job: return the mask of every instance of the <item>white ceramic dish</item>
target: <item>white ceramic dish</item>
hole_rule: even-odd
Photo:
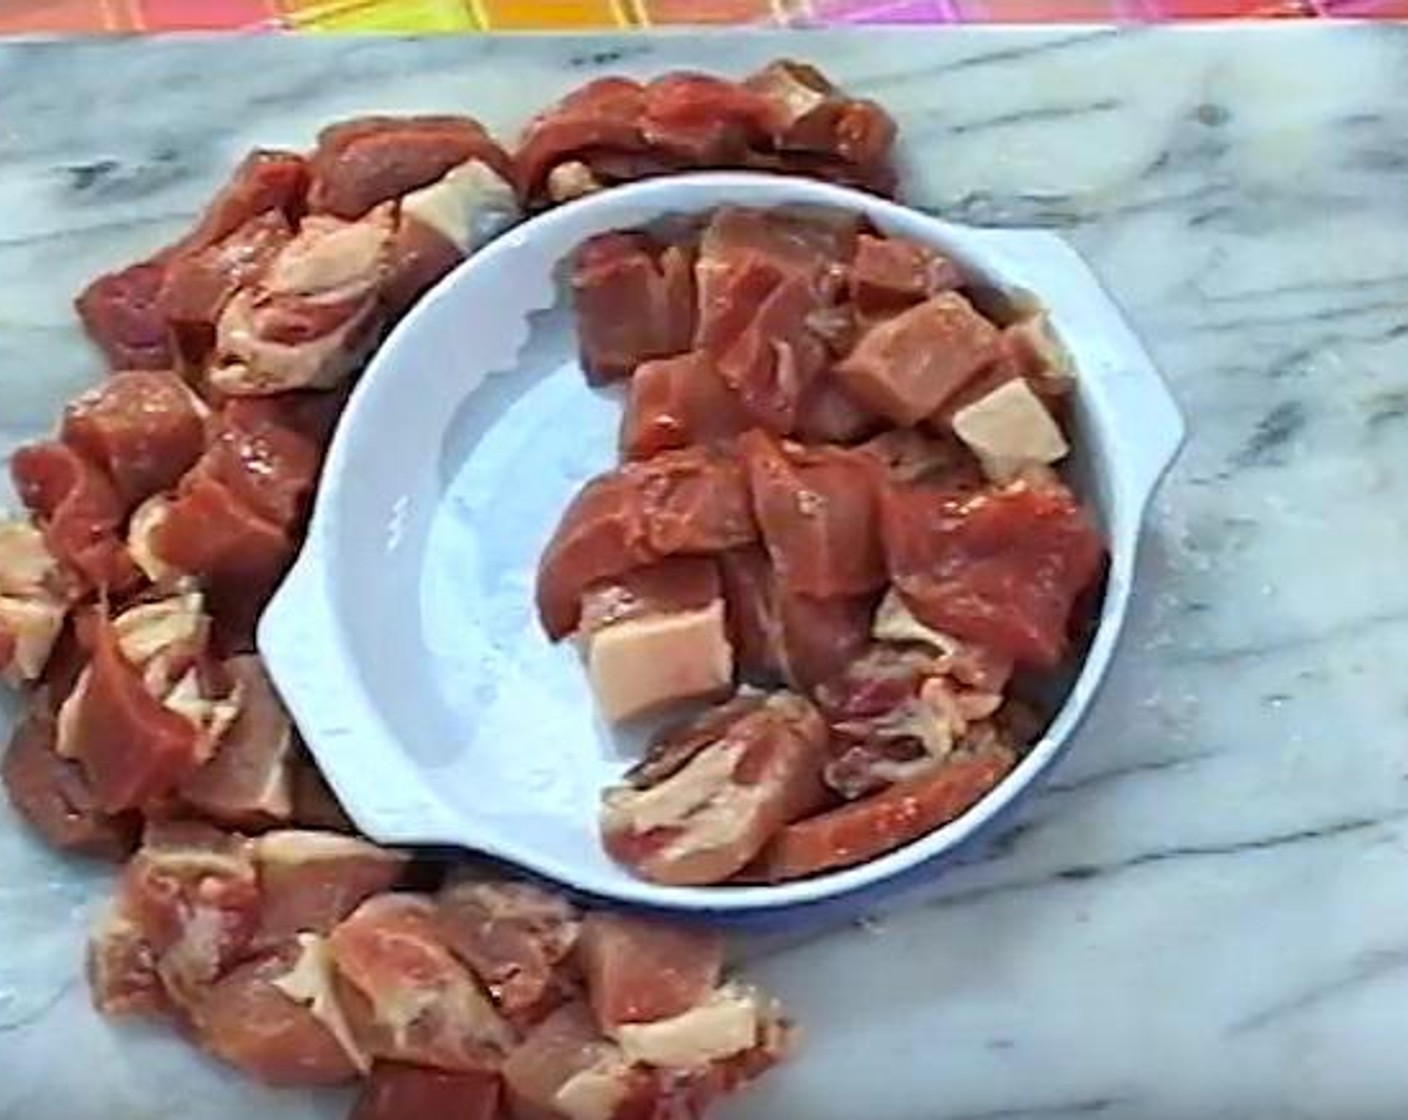
[[[463,846],[497,856],[586,893],[632,904],[720,913],[769,911],[858,896],[956,848],[1004,812],[1065,748],[1110,664],[1129,601],[1140,524],[1148,499],[1183,439],[1182,419],[1150,360],[1088,268],[1064,242],[1049,233],[961,228],[877,198],[821,183],[740,173],[707,173],[645,182],[599,194],[544,214],[500,237],[445,279],[392,333],[358,385],[332,444],[306,546],[262,620],[258,643],[301,730],[346,808],[369,836],[386,843]],[[722,205],[825,205],[865,214],[881,230],[931,243],[991,285],[1037,293],[1079,370],[1077,469],[1108,533],[1113,560],[1098,630],[1062,707],[1040,742],[996,790],[964,817],[895,852],[858,867],[784,885],[668,889],[638,880],[609,860],[597,840],[600,789],[617,780],[638,744],[619,741],[596,719],[585,677],[572,644],[550,645],[535,620],[532,585],[539,554],[566,503],[583,481],[614,464],[620,399],[588,388],[580,372],[561,266],[574,247],[594,233],[643,226],[668,215],[706,212]]]

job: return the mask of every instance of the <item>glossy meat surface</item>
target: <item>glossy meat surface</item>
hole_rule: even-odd
[[[51,718],[37,711],[20,720],[11,736],[0,769],[7,795],[15,808],[46,842],[61,850],[111,860],[123,859],[135,848],[138,828],[130,815],[112,815],[100,809],[92,786],[77,762],[60,757],[55,750],[55,731]]]
[[[759,873],[773,880],[786,880],[861,863],[914,840],[964,813],[1001,780],[1015,763],[1010,751],[998,749],[955,756],[939,767],[863,799],[785,827],[761,857]]]
[[[121,650],[113,625],[104,622],[96,628],[91,663],[74,696],[70,698],[60,719],[71,719],[70,756],[82,766],[98,805],[109,814],[139,807],[170,792],[179,782],[195,770],[198,763],[199,728],[189,719],[165,705],[150,692],[137,668]]]
[[[11,458],[10,469],[20,499],[39,521],[49,550],[88,587],[116,592],[129,590],[140,576],[119,535],[127,508],[112,482],[102,470],[67,444],[56,441],[44,441],[19,448]]]
[[[783,825],[811,811],[824,799],[820,779],[827,730],[814,708],[801,697],[778,693],[754,707],[725,706],[729,716],[722,722],[701,716],[708,729],[696,737],[685,731],[687,744],[661,743],[653,753],[670,759],[668,765],[651,765],[651,757],[633,776],[630,784],[606,790],[603,798],[602,829],[604,846],[613,857],[651,881],[674,885],[704,884],[722,881],[744,868]]]
[[[922,622],[1003,653],[1022,663],[1043,668],[1055,667],[1067,649],[1067,631],[1077,596],[1098,576],[1104,561],[1105,546],[1090,516],[1065,487],[1057,483],[1035,486],[1020,482],[1001,490],[970,497],[923,486],[893,488],[885,494],[883,523],[886,554],[891,576],[904,601]]]
[[[345,982],[341,995],[356,1036],[372,1057],[457,1071],[496,1069],[514,1036],[472,974],[452,954],[435,927],[435,907],[429,899],[411,894],[389,894],[371,898],[332,931],[329,942],[339,977]]]
[[[179,378],[169,373],[132,371],[115,374],[71,402],[64,414],[60,439],[108,475],[124,505],[129,508],[150,495],[171,488],[202,453],[205,440],[204,421],[197,398]]]
[[[638,365],[631,376],[621,430],[620,446],[624,458],[647,459],[661,452],[731,438],[745,431],[753,423],[739,398],[721,376],[713,359],[705,351],[695,350],[674,357],[649,360]]]
[[[623,1023],[648,1022],[678,1016],[701,1002],[718,985],[723,962],[723,942],[717,933],[703,929],[695,930],[607,912],[590,914],[584,921],[578,951],[585,977],[588,995],[599,1028],[606,1033]]]
[[[500,1080],[495,1074],[482,1072],[450,1072],[395,1063],[377,1063],[365,1085],[348,1120],[495,1120],[499,1116]]]
[[[577,627],[583,594],[591,584],[670,556],[710,554],[751,542],[756,531],[743,468],[726,449],[696,447],[662,454],[642,463],[629,463],[586,484],[565,511],[540,560],[537,581],[537,605],[544,628],[556,640]]]
[[[607,234],[587,241],[575,254],[572,265],[571,286],[583,366],[591,383],[598,384],[630,375],[642,362],[681,354],[690,348],[695,324],[695,293],[692,255],[678,247],[659,244],[640,234]]]
[[[610,76],[587,83],[535,118],[524,131],[515,155],[520,186],[526,196],[541,205],[558,202],[620,182],[681,170],[711,168],[751,168],[812,176],[890,194],[896,183],[890,156],[896,129],[888,114],[874,103],[848,97],[812,66],[778,61],[739,83],[696,72],[672,72],[645,83]],[[571,169],[570,187],[561,172]]]
[[[846,449],[783,444],[755,431],[740,441],[748,471],[754,509],[765,545],[781,584],[794,593],[825,599],[866,594],[884,585],[886,576],[879,529],[879,474],[870,458]]]
[[[370,116],[342,122],[322,130],[309,162],[311,177],[308,199],[310,209],[347,219],[359,218],[378,205],[436,181],[453,168],[473,159],[482,161],[507,178],[512,177],[509,159],[478,122],[468,117],[444,116]]]

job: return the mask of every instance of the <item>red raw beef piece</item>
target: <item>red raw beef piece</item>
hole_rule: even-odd
[[[553,1120],[562,1116],[557,1106],[556,1094],[575,1075],[595,1066],[622,1080],[623,1097],[631,1084],[631,1073],[614,1044],[602,1037],[586,1004],[581,1001],[573,1001],[556,1010],[541,1023],[510,1053],[502,1069],[508,1114],[516,1120]]]
[[[889,162],[897,128],[887,112],[874,102],[849,98],[814,66],[789,60],[776,60],[746,79],[743,85],[766,100],[773,114],[772,130],[776,147],[783,153],[809,153],[834,161],[838,166],[832,174],[842,177],[848,164],[852,174],[872,181],[871,188],[887,194],[893,189],[894,174]]]
[[[319,467],[320,451],[312,441],[261,409],[228,407],[214,420],[212,437],[203,456],[183,478],[165,516],[152,532],[152,544],[159,557],[179,570],[200,577],[210,592],[215,613],[226,630],[235,635],[248,630],[294,555]]]
[[[342,122],[322,130],[310,161],[311,177],[308,199],[310,209],[348,219],[360,218],[375,206],[437,181],[453,168],[475,159],[485,164],[507,181],[513,180],[513,162],[476,120],[468,117],[427,115],[404,117],[372,116]]]
[[[132,912],[126,892],[120,890],[103,911],[90,936],[85,967],[91,998],[95,1009],[106,1015],[162,1018],[172,1016],[175,1010],[158,973],[157,954],[138,916]]]
[[[233,234],[257,215],[272,211],[280,213],[290,225],[296,225],[305,211],[305,197],[308,187],[308,164],[298,153],[274,150],[255,150],[238,165],[231,177],[207,207],[195,226],[175,247],[177,253],[202,249]]]
[[[567,508],[540,560],[537,583],[537,601],[540,618],[548,635],[557,640],[577,628],[583,593],[590,585],[669,556],[710,554],[752,542],[756,534],[744,470],[726,448],[693,447],[661,454],[647,461],[628,463],[587,483]]]
[[[334,1085],[354,1080],[359,1071],[351,1056],[333,1032],[303,1002],[297,1001],[278,985],[296,968],[302,950],[299,942],[291,940],[237,965],[203,993],[191,1014],[201,1043],[213,1054],[259,1080],[280,1087]]]
[[[175,1005],[188,1010],[197,1005],[213,983],[241,958],[256,928],[260,901],[255,873],[245,839],[193,821],[149,821],[141,849],[124,871],[119,890],[119,905],[131,916],[154,953],[164,992]]]
[[[872,325],[834,370],[841,382],[856,398],[897,425],[911,426],[931,415],[997,358],[1000,335],[997,327],[981,316],[963,296],[955,292],[943,292]]]
[[[194,395],[180,379],[170,372],[132,371],[117,373],[72,401],[65,410],[60,438],[98,466],[110,477],[124,505],[129,509],[148,496],[172,487],[202,453],[206,429]]]
[[[991,650],[966,644],[946,635],[943,652],[931,645],[876,644],[815,690],[817,702],[830,722],[832,759],[824,770],[827,783],[849,801],[926,771],[954,751],[986,745],[1006,746],[1018,740],[1008,734],[1007,706],[1001,694],[1012,674],[1012,661]]]
[[[451,1072],[400,1064],[378,1062],[374,1067],[350,1115],[348,1120],[494,1120],[498,1117],[501,1083],[497,1074],[482,1072]]]
[[[763,700],[747,697],[731,701],[657,740],[624,785],[608,789],[603,797],[602,842],[608,853],[645,879],[669,885],[702,885],[723,881],[745,868],[782,826],[813,811],[828,798],[820,782],[828,731],[817,710],[801,696],[776,692]],[[677,815],[662,819],[657,808],[662,796],[657,790],[682,782],[679,794],[662,798],[672,804],[678,795],[683,806]],[[724,780],[711,779],[702,797],[693,785],[693,775],[723,770]],[[652,808],[644,817],[637,811],[648,803]]]
[[[75,306],[85,331],[99,345],[111,369],[170,369],[176,359],[167,324],[158,304],[167,269],[165,262],[152,259],[97,277],[76,299]]]
[[[40,520],[48,550],[90,586],[118,593],[130,588],[140,577],[119,535],[128,509],[108,477],[95,465],[71,447],[58,441],[46,441],[19,448],[11,459],[11,471],[20,500]]]
[[[803,277],[829,300],[843,293],[848,268],[857,248],[862,220],[853,215],[797,207],[786,210],[764,210],[741,207],[724,207],[713,213],[700,239],[701,262],[728,267],[740,260],[764,260],[781,273]]]
[[[283,528],[292,528],[302,523],[318,474],[321,456],[314,442],[281,419],[264,417],[247,410],[228,407],[216,417],[210,442],[197,469],[230,489],[252,512]]]
[[[267,597],[292,559],[296,545],[286,530],[255,513],[226,485],[206,472],[195,470],[184,479],[164,521],[153,532],[153,542],[159,557],[182,571],[199,577],[211,590],[213,599],[219,601],[243,596],[252,600]]]
[[[631,378],[621,432],[621,451],[626,458],[647,459],[662,451],[721,440],[740,434],[752,424],[736,395],[721,378],[710,356],[702,351],[693,351],[673,357],[653,360],[639,364]]]
[[[767,145],[773,113],[766,99],[741,84],[701,73],[677,72],[658,77],[645,87],[642,132],[646,145],[698,167],[745,165],[749,151]]]
[[[1010,658],[979,646],[965,646],[954,656],[939,658],[932,651],[884,644],[875,646],[851,662],[843,673],[830,679],[816,691],[816,701],[832,724],[880,717],[916,698],[925,680],[939,674],[947,674],[967,687],[981,691],[1002,692],[1011,676],[1013,666]]]
[[[292,757],[294,742],[292,725],[257,655],[243,655],[226,660],[221,670],[240,691],[239,714],[219,742],[214,755],[181,784],[180,798],[202,816],[235,827],[262,827],[289,820],[292,814]]]
[[[573,257],[571,284],[583,367],[592,385],[627,376],[643,361],[680,354],[690,348],[696,316],[694,276],[690,255],[680,247],[657,244],[643,234],[615,233],[598,236],[584,243]]]
[[[599,1028],[606,1033],[623,1023],[635,1023],[674,1018],[702,1002],[719,983],[723,960],[723,940],[716,932],[602,911],[589,914],[583,922],[578,953],[586,979],[589,999]]]
[[[166,796],[197,766],[199,730],[192,721],[165,706],[148,692],[140,673],[122,654],[113,626],[103,619],[94,628],[92,658],[81,696],[73,697],[72,734],[68,749],[83,768],[99,808],[110,814],[137,808]]]
[[[283,830],[264,833],[252,842],[263,902],[258,936],[261,943],[273,945],[302,933],[327,935],[369,898],[391,889],[402,877],[409,859],[405,855],[381,848],[362,839],[325,831]]]
[[[874,794],[784,828],[764,852],[755,869],[762,876],[775,882],[862,863],[914,840],[963,814],[1000,782],[1015,764],[1015,755],[1004,747],[995,747],[954,754],[934,768]]]
[[[581,917],[565,898],[524,882],[464,879],[447,884],[437,896],[436,928],[453,953],[481,979],[503,1013],[514,1023],[537,1021],[570,993],[570,983],[563,970],[578,939]]]
[[[882,505],[886,556],[892,580],[909,609],[926,625],[1007,655],[1018,662],[1040,668],[1056,667],[1067,649],[1067,629],[1077,597],[1099,576],[1105,556],[1104,541],[1088,513],[1065,487],[1056,482],[1035,486],[1020,482],[1003,489],[967,495],[928,485],[887,487]]]
[[[6,791],[13,806],[48,843],[64,851],[116,861],[125,859],[136,846],[138,823],[132,814],[111,815],[100,810],[90,784],[78,764],[55,753],[55,730],[51,716],[36,710],[22,720],[13,731],[0,768]]]
[[[282,210],[268,210],[256,215],[225,237],[201,249],[176,255],[169,263],[157,299],[158,310],[171,331],[180,357],[187,366],[198,367],[215,343],[215,327],[222,309],[236,290],[258,281],[277,252],[293,238],[293,228]]]
[[[856,308],[864,315],[875,315],[893,312],[923,301],[941,292],[957,288],[962,282],[962,276],[955,264],[926,245],[900,237],[881,237],[862,234],[859,238],[849,277],[849,295]]]
[[[755,430],[739,439],[747,469],[757,523],[781,585],[791,592],[818,598],[853,597],[876,591],[887,582],[880,537],[878,501],[879,472],[873,459],[860,452],[827,446],[807,447],[783,443]]]
[[[755,684],[782,680],[800,691],[809,691],[841,670],[868,645],[876,596],[818,598],[793,592],[780,585],[766,551],[755,547],[725,552],[720,558],[731,639],[742,673]]]
[[[421,895],[385,894],[370,899],[333,930],[329,942],[341,984],[338,992],[355,1036],[372,1057],[456,1071],[495,1070],[513,1041],[513,1033],[469,971],[453,955],[436,930],[434,903]]]
[[[854,250],[856,223],[851,219],[821,219],[741,209],[723,209],[712,218],[701,239],[698,273],[700,317],[694,344],[713,358],[720,375],[757,424],[781,435],[794,431],[802,401],[829,361],[827,343],[814,325],[829,312],[839,294],[847,261]]]
[[[588,83],[533,119],[523,133],[515,157],[517,182],[525,197],[532,199],[540,196],[550,172],[558,165],[587,153],[610,152],[614,154],[644,152],[646,145],[640,124],[644,109],[644,90],[638,83],[624,78],[602,78]]]
[[[189,233],[179,241],[150,259],[98,277],[76,299],[75,306],[87,332],[100,347],[112,369],[171,369],[177,358],[169,324],[162,308],[162,292],[174,260],[197,253],[235,233],[258,215],[276,210],[291,224],[302,215],[307,176],[304,158],[294,153],[256,150],[241,163]]]
[[[216,326],[214,351],[205,375],[209,395],[262,396],[303,389],[331,389],[343,383],[374,346],[385,320],[379,292],[386,277],[395,230],[395,204],[386,203],[354,222],[322,214],[306,217],[295,236],[277,252],[256,284],[238,289],[225,304]]]

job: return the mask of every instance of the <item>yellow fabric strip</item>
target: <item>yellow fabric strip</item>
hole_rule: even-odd
[[[476,10],[482,14],[486,30],[556,30],[622,28],[630,25],[630,21],[622,6],[613,0],[476,0]]]
[[[288,21],[297,28],[331,31],[349,31],[427,33],[483,30],[485,25],[475,18],[472,5],[466,0],[400,0],[392,5],[379,0],[319,0],[311,3],[285,3]]]

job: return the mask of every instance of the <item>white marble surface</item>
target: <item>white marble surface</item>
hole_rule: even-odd
[[[1408,656],[1408,302],[1408,29],[1274,26],[1263,30],[1112,33],[965,32],[565,41],[284,41],[0,47],[0,421],[6,443],[36,434],[97,366],[76,332],[67,301],[89,275],[154,246],[181,225],[241,152],[256,143],[307,143],[319,123],[356,111],[471,110],[502,129],[590,73],[690,65],[737,73],[778,52],[809,56],[891,107],[903,123],[910,199],[955,218],[1062,228],[1092,260],[1164,366],[1191,420],[1192,442],[1157,504],[1132,629],[1115,674],[1070,758],[999,851],[945,877],[880,921],[795,944],[755,946],[754,974],[779,990],[809,1029],[804,1056],[751,1097],[738,1116],[795,1120],[954,1120],[958,1118],[1401,1118],[1408,1096]],[[0,1116],[7,1120],[214,1120],[337,1117],[340,1101],[253,1089],[161,1032],[104,1025],[86,1009],[79,962],[85,915],[104,878],[43,851],[0,819]]]

